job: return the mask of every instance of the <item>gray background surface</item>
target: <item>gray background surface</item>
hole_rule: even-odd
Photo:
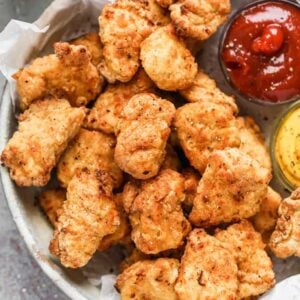
[[[52,282],[43,272],[31,256],[24,243],[13,221],[8,208],[2,190],[0,186],[0,300],[37,300],[41,299],[54,300],[66,300],[68,299]],[[0,0],[0,32],[12,18],[30,22],[34,21],[49,4],[52,0]],[[4,83],[2,75],[0,73],[0,92]]]

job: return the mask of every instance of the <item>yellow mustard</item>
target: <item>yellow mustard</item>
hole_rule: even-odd
[[[278,129],[277,134],[275,141],[275,157],[278,164],[283,174],[291,185],[295,187],[300,187],[300,107],[292,110],[285,116]]]

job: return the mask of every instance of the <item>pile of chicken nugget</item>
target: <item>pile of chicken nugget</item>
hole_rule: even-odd
[[[268,185],[272,177],[272,167],[269,153],[259,127],[250,116],[239,116],[235,99],[218,89],[216,82],[202,71],[194,59],[202,45],[227,18],[230,11],[230,1],[200,0],[118,0],[105,6],[99,18],[100,33],[90,33],[70,42],[54,43],[54,54],[34,59],[29,65],[14,75],[17,85],[21,113],[18,118],[18,129],[8,142],[1,156],[1,160],[18,186],[46,186],[53,174],[58,180],[60,187],[44,190],[39,197],[39,203],[53,226],[54,232],[49,248],[66,268],[80,268],[87,264],[96,251],[104,251],[117,244],[125,248],[128,255],[121,264],[116,286],[123,299],[170,299],[189,300],[252,299],[273,287],[276,281],[268,251],[279,257],[300,256],[300,189],[296,190],[285,200]]]

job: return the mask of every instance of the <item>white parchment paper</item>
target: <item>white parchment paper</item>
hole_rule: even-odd
[[[61,40],[68,40],[88,32],[98,30],[98,17],[103,7],[108,1],[102,0],[56,0],[50,5],[36,22],[31,24],[15,20],[11,20],[0,35],[0,70],[9,83],[12,103],[16,109],[17,105],[16,85],[11,76],[19,69],[28,63],[31,59],[46,53],[52,52],[52,43]],[[123,257],[120,249],[116,247],[104,253],[97,253],[89,263],[82,271],[91,284],[98,286],[101,290],[100,299],[113,300],[119,299],[119,295],[114,288],[116,267]],[[300,258],[291,258],[283,261],[272,257],[278,283],[275,288],[260,298],[264,300],[293,300],[300,299],[300,275],[295,275],[300,273]],[[219,32],[207,42],[199,59],[201,66],[216,79],[221,87],[226,91],[231,92],[222,77],[217,61],[217,51]],[[284,107],[270,111],[255,104],[246,104],[238,99],[238,103],[242,111],[253,116],[260,125],[268,139],[271,133],[271,128],[269,123],[273,121]],[[252,0],[232,0],[234,11],[244,4]],[[276,182],[272,184],[279,192],[281,187]],[[269,124],[265,122],[267,117]]]

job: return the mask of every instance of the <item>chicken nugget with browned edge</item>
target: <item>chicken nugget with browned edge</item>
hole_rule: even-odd
[[[91,32],[89,33],[84,35],[71,41],[70,40],[70,44],[77,45],[82,45],[86,47],[89,52],[91,56],[91,61],[93,65],[97,67],[103,58],[103,46],[101,42],[100,38],[97,32]]]
[[[132,232],[131,237],[138,249],[147,254],[156,254],[160,252],[172,249],[176,249],[183,244],[185,236],[189,233],[191,226],[184,216],[182,211],[181,204],[185,197],[184,192],[184,179],[180,174],[172,170],[162,170],[156,178],[140,182],[130,182],[125,186],[123,194],[123,203],[125,210],[128,214],[132,228]]]
[[[195,198],[197,193],[197,189],[201,176],[197,171],[190,167],[185,169],[181,173],[185,180],[185,195],[186,195],[185,199],[183,203],[184,207],[189,210],[192,208],[194,202],[194,198]]]
[[[233,97],[227,95],[220,90],[217,86],[216,82],[206,74],[200,69],[198,69],[198,72],[194,80],[192,85],[188,88],[178,92],[189,102],[195,102],[204,101],[213,102],[217,104],[225,105],[229,105],[236,114],[238,112],[238,108]]]
[[[27,67],[18,71],[13,77],[17,80],[17,88],[20,99],[20,106],[22,110],[26,109],[32,102],[50,95],[60,98],[64,98],[68,100],[72,106],[80,106],[85,105],[90,101],[96,98],[101,90],[103,83],[103,77],[98,73],[97,69],[91,62],[91,57],[86,47],[82,46],[71,45],[67,43],[54,43],[55,54],[53,54],[36,59]]]
[[[131,98],[135,95],[139,93],[146,92],[154,92],[155,90],[154,84],[148,76],[143,69],[140,69],[132,80],[127,83],[117,83],[113,85],[109,84],[104,92],[100,95],[87,117],[87,119],[84,125],[86,128],[94,130],[100,130],[108,134],[113,134],[116,126],[120,118],[120,115],[123,109]]]
[[[262,236],[265,242],[269,240],[270,236],[276,225],[277,220],[278,216],[278,209],[281,202],[282,198],[279,194],[270,187],[268,187],[268,191],[266,195],[262,200],[259,211],[256,215],[251,218],[251,221],[255,228]]]
[[[215,150],[222,150],[228,147],[240,147],[240,135],[236,123],[235,112],[229,105],[222,105],[211,102],[204,101],[202,102],[189,103],[177,109],[174,125],[177,131],[178,137],[185,154],[193,167],[201,173],[203,173],[208,163],[208,156]]]
[[[179,300],[184,300],[188,299],[193,300],[233,300],[237,299],[238,282],[237,273],[238,270],[235,256],[216,238],[207,234],[203,229],[194,229],[190,234],[188,238],[188,242],[186,246],[184,254],[181,260],[181,265],[178,279],[175,285],[175,289]]]
[[[258,161],[261,165],[269,170],[270,176],[272,175],[272,166],[270,154],[267,147],[264,137],[259,127],[256,123],[253,118],[249,117],[237,117],[237,124],[240,134],[241,142],[240,146],[240,150],[252,157],[254,159]]]
[[[32,104],[29,109],[19,116],[19,128],[8,142],[1,155],[1,162],[10,169],[10,177],[20,186],[45,186],[50,179],[50,175],[51,171],[56,164],[60,156],[67,146],[68,142],[77,134],[85,117],[85,110],[82,108],[72,108],[67,100],[62,99],[48,98],[50,99],[38,101]]]
[[[112,197],[112,181],[110,175],[104,171],[91,170],[85,169],[77,169],[67,188],[67,199],[63,205],[62,211],[56,223],[56,227],[53,238],[50,244],[50,249],[51,253],[57,256],[65,267],[74,268],[79,268],[86,265],[96,251],[102,238],[115,232],[120,224],[120,220],[117,209]]]
[[[157,29],[147,38],[141,44],[141,56],[142,65],[148,75],[160,89],[170,91],[176,91],[181,89],[185,89],[191,86],[197,73],[197,64],[193,56],[186,46],[183,40],[182,40],[175,35],[174,30],[172,26],[165,26]]]
[[[60,214],[63,204],[66,199],[66,190],[61,188],[57,188],[57,189],[44,190],[38,198],[38,203],[49,220],[52,226],[55,227],[55,223],[56,223]]]
[[[150,255],[145,254],[136,248],[133,248],[129,255],[125,257],[123,261],[120,263],[119,268],[121,274],[125,269],[126,269],[137,262],[147,260],[151,258]]]
[[[216,151],[211,154],[209,158],[209,163],[199,183],[192,211],[189,217],[190,221],[195,225],[203,227],[207,227],[224,223],[236,221],[253,216],[259,211],[262,200],[266,195],[270,178],[268,170],[260,166],[258,162],[242,152],[238,149],[234,148],[227,148],[229,149]]]
[[[278,257],[282,258],[286,258],[290,256],[296,256],[300,257],[300,188],[299,188],[292,192],[291,196],[283,200],[280,205],[278,211],[279,218],[278,218],[275,230],[272,234],[270,239],[269,246],[273,253]]]
[[[91,131],[84,129],[80,129],[79,133],[75,137],[68,146],[66,150],[59,161],[57,168],[57,177],[63,187],[67,187],[77,168],[81,168],[96,169],[106,171],[111,177],[113,181],[113,187],[117,188],[121,185],[123,178],[122,172],[114,160],[114,152],[116,141],[114,136],[105,134],[97,131]]]
[[[127,268],[117,277],[116,288],[120,292],[122,300],[136,299],[167,300],[178,300],[174,289],[174,285],[178,275],[179,263],[177,259],[160,258],[155,260],[149,260],[139,261]]]
[[[239,223],[229,226],[226,230],[222,230],[216,233],[215,237],[221,241],[229,249],[232,256],[236,255],[238,267],[238,299],[243,299],[252,296],[257,296],[265,292],[274,286],[275,282],[275,275],[272,269],[272,262],[265,250],[265,246],[259,233],[255,231],[253,227],[249,221],[244,220]]]
[[[119,0],[114,3],[105,5],[99,18],[100,36],[102,42],[104,46],[103,51],[104,60],[99,65],[101,74],[112,84],[116,81],[127,82],[132,79],[140,66],[139,55],[141,42],[153,31],[156,26],[167,24],[169,19],[164,10],[153,0]]]
[[[198,40],[202,41],[208,39],[211,35],[215,33],[219,26],[220,26],[226,21],[229,14],[231,10],[230,0],[180,0],[173,4],[169,7],[172,23],[174,26],[177,34],[187,37],[191,37]]]
[[[115,150],[115,160],[121,169],[138,179],[149,179],[157,174],[165,157],[165,150],[170,131],[170,126],[175,114],[175,106],[170,102],[162,99],[153,94],[143,93],[132,97],[121,113],[120,120],[116,128],[117,142]]]

